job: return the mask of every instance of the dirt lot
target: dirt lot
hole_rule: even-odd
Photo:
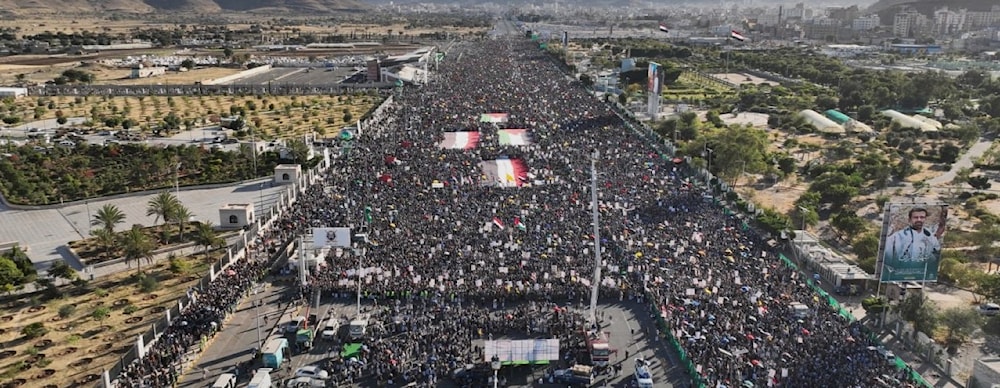
[[[196,259],[191,261],[197,266],[188,274],[173,274],[162,264],[145,269],[146,274],[158,280],[159,288],[148,292],[142,291],[132,278],[136,274],[135,270],[101,279],[82,288],[70,285],[64,289],[65,297],[49,300],[23,299],[5,303],[0,316],[0,340],[3,344],[0,354],[0,381],[28,387],[58,387],[81,386],[98,382],[102,370],[111,366],[133,347],[138,335],[148,330],[155,321],[163,319],[166,309],[177,306],[176,300],[201,278],[196,271],[207,272],[207,267],[202,260]],[[24,327],[40,322],[48,332],[35,338],[27,339],[21,332]],[[105,316],[93,313],[96,311],[107,312]]]
[[[12,84],[18,81],[18,75],[23,74],[26,82],[33,83],[44,83],[57,77],[64,71],[70,69],[77,69],[94,74],[97,78],[96,84],[133,85],[166,84],[182,84],[189,85],[201,80],[217,78],[237,73],[239,69],[218,68],[214,67],[197,69],[185,72],[168,71],[165,75],[152,78],[129,79],[132,70],[114,68],[97,64],[88,64],[81,67],[78,62],[53,65],[0,65],[0,84]]]

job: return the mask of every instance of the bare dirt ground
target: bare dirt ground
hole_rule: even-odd
[[[766,84],[773,86],[779,85],[779,83],[751,75],[742,73],[720,73],[711,75],[738,85],[743,84],[751,84],[755,85]]]

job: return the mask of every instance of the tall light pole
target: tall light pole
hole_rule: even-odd
[[[707,174],[706,180],[709,185],[711,184],[711,175],[712,177],[711,168],[711,163],[712,155],[715,151],[713,149],[708,147],[706,142],[704,147],[707,166],[706,168]]]
[[[591,294],[589,318],[592,324],[597,324],[596,311],[599,292],[599,287],[601,279],[601,244],[600,237],[599,216],[597,175],[596,163],[600,153],[596,150],[592,152],[591,169],[591,183],[593,228],[595,256],[594,261],[594,271],[591,289]]]
[[[177,163],[175,167],[175,196],[179,197],[179,169],[181,168],[182,164],[183,163]]]
[[[802,206],[798,206],[798,210],[800,211],[800,215],[802,219],[802,230],[805,231],[806,229],[806,219],[805,217],[807,213],[811,212],[811,210],[807,208]]]
[[[494,373],[493,374],[494,382],[493,387],[498,388],[498,371],[502,368],[502,364],[498,356],[499,355],[494,354],[491,361],[491,367]]]

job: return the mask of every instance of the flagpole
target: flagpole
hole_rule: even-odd
[[[594,267],[594,271],[591,289],[591,294],[589,318],[592,324],[597,324],[596,313],[599,291],[599,287],[601,279],[601,247],[599,221],[597,173],[596,164],[599,154],[597,150],[592,153],[591,168],[591,181],[593,228],[595,256]]]

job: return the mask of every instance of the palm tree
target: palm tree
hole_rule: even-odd
[[[95,238],[97,243],[103,248],[103,259],[107,260],[112,252],[117,250],[118,246],[117,245],[119,241],[117,241],[114,234],[104,229],[95,229],[91,231],[91,235]]]
[[[194,237],[193,238],[197,244],[206,247],[204,252],[206,257],[210,247],[219,247],[225,244],[224,240],[217,235],[211,222],[205,222],[203,223],[199,223]]]
[[[141,259],[145,258],[151,262],[152,260],[152,252],[155,247],[154,243],[142,229],[140,225],[133,225],[133,227],[122,235],[121,242],[124,252],[124,256],[126,263],[135,259],[137,266],[137,273],[141,273]]]
[[[97,212],[94,216],[91,222],[91,226],[101,226],[102,228],[110,233],[114,234],[114,230],[116,225],[124,222],[126,217],[124,213],[114,205],[110,204],[104,204]]]
[[[178,204],[170,213],[168,216],[169,221],[177,223],[178,227],[178,241],[183,241],[184,237],[184,231],[187,221],[194,216],[193,215],[190,210],[181,204]]]
[[[155,216],[154,221],[155,226],[161,218],[166,222],[168,214],[180,203],[176,196],[167,191],[163,191],[153,198],[148,201],[146,216]]]

